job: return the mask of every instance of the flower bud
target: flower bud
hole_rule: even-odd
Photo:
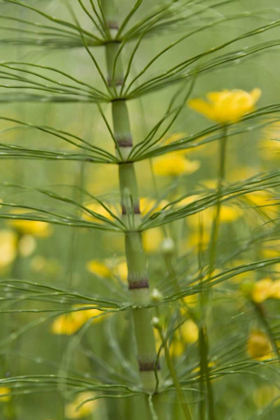
[[[161,292],[157,289],[153,289],[151,296],[151,301],[154,303],[158,303],[162,301],[163,300],[163,296]]]
[[[172,256],[175,250],[175,245],[173,239],[168,237],[163,240],[161,244],[161,250],[164,255]]]
[[[153,317],[151,322],[153,327],[156,329],[160,329],[161,327],[160,319],[157,317]]]

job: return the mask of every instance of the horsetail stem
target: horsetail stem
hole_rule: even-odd
[[[137,181],[134,165],[134,163],[126,162],[133,145],[133,140],[130,127],[129,113],[125,99],[117,97],[117,100],[112,100],[112,112],[114,131],[114,135],[118,146],[117,151],[118,157],[123,160],[119,165],[119,180],[121,197],[122,213],[124,219],[130,229],[125,233],[125,250],[128,269],[128,285],[131,300],[135,306],[132,312],[132,317],[138,354],[138,363],[143,390],[149,393],[153,393],[156,388],[155,365],[156,361],[156,351],[154,331],[151,322],[151,318],[150,309],[138,307],[148,304],[150,299],[149,282],[146,259],[142,242],[142,235],[137,229],[141,219]],[[105,45],[108,77],[108,84],[116,95],[118,87],[122,85],[123,79],[123,74],[121,61],[121,57],[119,56],[116,64],[116,59],[120,44],[113,39]],[[102,0],[103,13],[106,19],[108,28],[112,31],[117,29],[118,25],[114,1],[110,0]],[[160,369],[158,364],[156,370]]]

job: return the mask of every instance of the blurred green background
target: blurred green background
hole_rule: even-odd
[[[65,374],[65,363],[69,374],[90,380],[109,382],[116,379],[115,374],[124,374],[137,382],[137,368],[135,358],[135,346],[131,334],[128,314],[124,312],[114,315],[102,322],[92,324],[79,344],[75,346],[75,335],[54,334],[51,327],[54,319],[43,313],[1,313],[1,378],[31,375]],[[3,219],[0,229],[0,279],[24,279],[91,296],[98,295],[127,302],[126,290],[121,274],[114,278],[90,272],[88,262],[94,260],[112,266],[125,262],[122,234],[52,225],[46,236],[28,231],[20,251],[18,242],[12,237],[7,239],[7,231],[19,234],[17,226]],[[86,199],[74,186],[84,186],[89,192],[110,203],[119,203],[117,166],[75,162],[11,159],[1,159],[1,198],[6,202],[31,204],[72,214],[77,210],[66,204],[62,204],[35,192],[4,186],[3,182],[53,190],[82,202]],[[207,11],[206,18],[193,22],[194,28],[217,16],[267,9],[257,15],[224,23],[184,41],[157,61],[141,80],[145,80],[170,66],[257,27],[280,18],[279,4],[277,0],[237,0]],[[114,153],[112,141],[95,104],[68,103],[0,103],[0,115],[39,125],[46,125],[73,133],[90,142]],[[215,392],[217,419],[248,420],[259,418],[256,413],[280,393],[278,374],[274,368],[260,367],[258,373],[252,368],[252,373],[230,375],[230,359],[229,355],[227,373],[213,382]],[[274,48],[198,77],[191,97],[201,97],[210,91],[226,89],[242,89],[250,91],[257,86],[263,92],[258,107],[278,102],[280,92],[279,73],[279,49]],[[211,355],[233,349],[236,340],[240,340],[240,354],[246,354],[246,340],[258,322],[251,308],[246,307],[240,293],[240,282],[230,281],[221,285],[220,295],[215,296],[209,329]],[[171,199],[173,193],[182,195],[210,188],[217,176],[217,144],[211,143],[203,148],[195,148],[188,153],[189,160],[200,160],[200,168],[192,174],[179,177],[156,177],[157,194],[150,161],[136,163],[141,197]],[[1,61],[25,61],[59,68],[100,88],[101,83],[90,59],[83,48],[57,50],[40,46],[26,46],[5,42],[9,38],[16,38],[17,34],[2,28],[0,45]],[[227,181],[232,182],[240,181],[267,170],[278,169],[278,158],[264,152],[262,140],[267,137],[267,131],[253,130],[230,138],[227,154]],[[64,393],[63,380],[56,391],[13,396],[11,400],[0,402],[0,419],[31,420],[66,420],[65,407],[73,402],[73,395]],[[135,144],[140,141],[162,116],[177,85],[128,102]],[[243,217],[221,226],[220,261],[229,256],[256,232],[252,230],[262,223],[254,211],[244,209]],[[66,150],[73,149],[56,138],[35,130],[15,127],[15,123],[0,121],[1,143]],[[197,269],[197,251],[191,242],[192,225],[187,221],[179,221],[166,228],[176,242],[178,276],[191,276]],[[118,420],[143,417],[144,407],[136,397],[129,401],[101,400],[95,409],[82,418]],[[167,274],[160,246],[163,232],[159,229],[150,232],[145,243],[148,254],[151,285],[168,292]],[[161,35],[147,38],[138,50],[131,74],[136,75],[150,59],[164,47],[180,37],[188,27]],[[166,137],[178,133],[190,134],[209,126],[209,122],[186,106]],[[69,304],[63,304],[63,298],[56,304],[34,300],[9,300],[11,291],[9,287],[1,287],[1,310],[19,309],[69,308]],[[28,4],[33,5],[50,14],[68,20],[72,19],[62,1],[29,0]],[[37,22],[45,22],[43,17],[4,1],[0,6],[1,17],[10,16]],[[246,39],[227,47],[227,52],[280,37],[280,29],[275,30]],[[194,369],[198,360],[196,344],[191,344],[178,363],[178,372],[189,364]],[[257,243],[236,260],[248,261],[257,260],[262,253],[262,243]],[[279,303],[272,301],[266,312],[271,320],[279,318]],[[75,2],[71,1],[72,5],[84,26],[92,30],[91,24]],[[120,20],[124,17],[133,1],[118,0]],[[158,2],[144,2],[134,18],[134,22]],[[104,48],[93,48],[96,58],[105,72]],[[279,419],[280,409],[276,404],[262,419]],[[265,267],[246,277],[260,279],[271,275]],[[174,402],[174,394],[165,398],[163,404],[170,408]],[[125,50],[124,59],[126,63],[134,44],[129,44]],[[1,19],[1,25],[14,27],[15,23]],[[279,243],[275,242],[272,247],[279,257]],[[106,114],[110,120],[110,105],[105,105]],[[24,296],[24,290],[17,290],[18,296]],[[7,90],[2,86],[0,94],[4,94]],[[176,418],[176,402],[172,419]],[[172,305],[166,311],[172,314]],[[275,265],[274,276],[278,275]]]

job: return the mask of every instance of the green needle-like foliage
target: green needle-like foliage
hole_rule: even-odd
[[[278,87],[280,32],[280,10],[275,0],[60,0],[0,0],[0,159],[1,163],[0,252],[1,369],[0,390],[0,418],[4,420],[55,419],[156,420],[279,419],[280,266],[279,159],[280,106]],[[239,118],[208,122],[190,109],[192,98],[234,88],[250,90],[261,87],[264,102],[253,106]],[[258,141],[265,136],[264,149]],[[265,79],[258,75],[264,67]]]

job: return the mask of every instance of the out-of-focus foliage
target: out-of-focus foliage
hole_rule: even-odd
[[[98,1],[6,0],[0,2],[0,160],[1,164],[0,251],[1,358],[0,417],[6,420],[131,419],[155,418],[152,397],[147,409],[140,382],[130,316],[132,308],[126,284],[127,271],[123,235],[130,227],[122,218],[118,182],[118,165],[122,160],[115,152],[116,140],[111,128],[110,102],[120,96],[128,100],[134,144],[128,159],[135,161],[141,201],[143,244],[148,257],[152,299],[150,306],[163,325],[168,347],[194,420],[230,419],[234,420],[279,419],[280,257],[279,201],[280,89],[279,76],[280,12],[278,0],[117,1],[121,25],[118,34],[125,73],[125,83],[119,92],[107,84],[104,48],[109,41]],[[186,105],[187,101],[204,97],[211,92],[238,89],[249,92],[256,88],[262,91],[260,101],[229,120],[224,179],[219,189],[220,143],[225,134],[221,126],[208,120]],[[158,356],[161,362],[163,383],[161,407],[172,419],[181,420],[183,416],[166,361],[161,337],[156,330]],[[220,208],[218,236],[213,235],[217,204]]]

